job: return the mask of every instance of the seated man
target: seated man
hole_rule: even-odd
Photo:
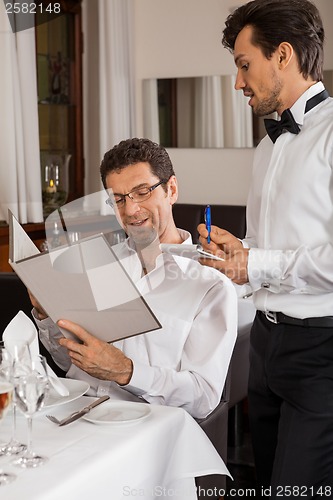
[[[237,333],[237,297],[232,282],[222,274],[195,261],[183,257],[161,254],[159,243],[191,243],[190,234],[176,227],[173,219],[172,208],[178,197],[178,186],[171,161],[165,149],[149,140],[133,138],[121,142],[105,154],[100,170],[103,184],[110,196],[109,201],[128,237],[126,241],[114,248],[131,278],[162,325],[162,329],[139,335],[109,344],[94,337],[80,326],[65,319],[59,321],[58,325],[76,335],[78,342],[63,337],[61,332],[31,296],[34,307],[33,314],[39,329],[41,340],[59,366],[67,372],[67,377],[88,381],[91,387],[88,394],[95,396],[115,391],[139,397],[150,403],[183,407],[195,418],[205,418],[218,404],[221,397]]]

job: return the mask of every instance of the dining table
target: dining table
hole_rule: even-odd
[[[16,480],[0,488],[0,497],[9,500],[58,500],[62,499],[79,500],[91,500],[150,499],[170,498],[182,500],[197,500],[195,477],[211,474],[221,474],[230,475],[222,459],[198,423],[182,408],[149,404],[144,402],[108,400],[82,418],[64,426],[59,426],[48,419],[45,414],[52,414],[60,419],[94,401],[95,397],[83,395],[65,403],[42,408],[33,418],[33,450],[49,459],[40,467],[29,469],[13,466],[13,456],[0,456],[0,469],[16,474]],[[104,414],[119,406],[126,411],[139,410],[136,417],[125,419],[103,419],[96,410],[104,408]],[[0,425],[0,442],[8,441],[11,434],[12,419],[10,410]],[[25,416],[18,411],[17,420],[17,437],[26,442],[27,432],[27,422]],[[212,496],[211,492],[201,492],[203,497]]]

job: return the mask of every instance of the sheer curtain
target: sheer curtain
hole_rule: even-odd
[[[253,136],[252,113],[247,101],[241,92],[236,92],[234,88],[235,80],[235,75],[230,75],[226,76],[208,76],[195,78],[195,93],[194,118],[193,122],[194,130],[194,147],[209,148],[214,148],[225,147],[229,148],[240,147],[253,147]]]
[[[87,166],[86,194],[101,189],[99,177],[99,166],[105,152],[110,149],[117,143],[135,135],[135,123],[133,43],[132,37],[133,29],[133,0],[83,0],[83,26],[86,50],[84,56],[84,83],[85,133],[85,154]],[[103,200],[100,207],[106,207]]]
[[[177,78],[177,121],[178,147],[215,148],[253,147],[253,134],[252,111],[242,93],[234,90],[235,75],[219,76],[213,76],[181,78]],[[160,141],[158,97],[158,81],[154,79],[148,79],[143,81],[144,135],[157,142]]]
[[[195,78],[195,98],[194,121],[194,146],[201,148],[218,148],[224,146],[223,104],[222,99],[222,79],[218,76],[208,76],[204,77]]]
[[[160,142],[159,120],[158,99],[158,84],[157,79],[147,79],[143,81],[143,110],[144,132],[144,136],[149,138],[156,143]]]
[[[43,222],[41,188],[38,119],[35,42],[34,28],[13,33],[4,7],[4,3],[0,1],[0,58],[2,67],[0,77],[0,115],[2,124],[0,138],[0,220],[8,220],[8,207],[21,223],[34,222]]]
[[[101,119],[100,142],[102,155],[116,143],[132,135],[135,121],[134,117],[133,54],[132,46],[133,20],[133,2],[129,0],[98,0],[99,13],[100,83],[100,115]]]
[[[252,109],[248,104],[248,99],[246,99],[241,91],[236,91],[234,87],[236,78],[236,75],[222,76],[222,98],[224,106],[224,130],[225,146],[230,148],[239,147],[245,148],[246,147],[253,148],[253,126]]]

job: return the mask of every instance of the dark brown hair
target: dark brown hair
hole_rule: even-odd
[[[323,46],[325,34],[321,18],[318,9],[310,0],[253,0],[241,6],[228,16],[223,32],[222,45],[233,52],[236,39],[239,33],[244,27],[249,25],[253,27],[253,36],[252,43],[260,48],[267,59],[269,60],[281,42],[287,42],[291,44],[297,56],[300,71],[305,79],[310,76],[315,80],[320,82],[323,78]]]
[[[130,165],[145,162],[149,163],[152,173],[161,180],[168,181],[172,175],[175,175],[172,163],[168,154],[164,147],[145,138],[133,138],[124,140],[105,153],[104,157],[101,163],[100,170],[101,178],[104,188],[106,188],[106,178],[109,173],[114,171],[118,172]]]

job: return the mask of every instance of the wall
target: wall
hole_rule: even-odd
[[[135,0],[136,75],[137,79],[136,93],[137,105],[137,128],[141,136],[143,131],[142,114],[142,79],[149,78],[179,77],[230,74],[235,72],[233,57],[221,46],[222,26],[231,8],[246,2],[234,0]],[[184,202],[245,204],[248,190],[253,152],[249,150],[199,149],[170,149],[169,151],[180,184],[180,201]],[[242,178],[242,183],[237,182]]]
[[[136,135],[143,136],[142,82],[145,78],[187,77],[236,73],[232,55],[222,47],[221,38],[225,19],[234,8],[247,2],[243,0],[132,0],[134,9],[134,25],[133,36],[134,40],[136,121]],[[169,149],[180,184],[180,201],[185,202],[245,204],[251,177],[253,149]],[[99,0],[83,0],[84,12],[84,28],[86,39],[84,55],[85,131],[86,193],[96,192],[102,188],[95,170],[101,159],[99,153],[99,127],[98,102],[96,90],[99,86],[98,71],[98,46],[97,39],[98,27],[97,16]],[[326,32],[325,57],[325,69],[333,69],[333,28],[331,24],[333,17],[333,0],[314,0],[322,15]],[[89,20],[91,32],[87,29]]]
[[[235,72],[235,68],[232,55],[220,43],[225,19],[234,8],[247,2],[242,0],[134,0],[135,10],[135,42],[137,118],[138,135],[142,135],[142,80],[146,78],[158,78],[231,74]],[[171,149],[170,152],[180,184],[181,201],[186,202],[245,204],[250,181],[253,150],[207,149]],[[333,69],[333,31],[331,21],[333,17],[333,0],[314,0],[322,15],[326,32],[325,57],[325,69]]]
[[[245,205],[247,199],[248,189],[250,182],[252,170],[253,149],[169,149],[169,153],[175,169],[180,188],[180,192],[179,201],[185,203],[202,203],[240,205]]]
[[[221,44],[222,33],[225,19],[235,7],[247,3],[243,0],[134,0],[135,12],[136,73],[138,79],[214,75],[235,73],[235,68],[232,56]],[[332,27],[333,9],[333,0],[312,0],[321,13],[326,33],[325,56],[325,67],[333,70],[333,31]]]

